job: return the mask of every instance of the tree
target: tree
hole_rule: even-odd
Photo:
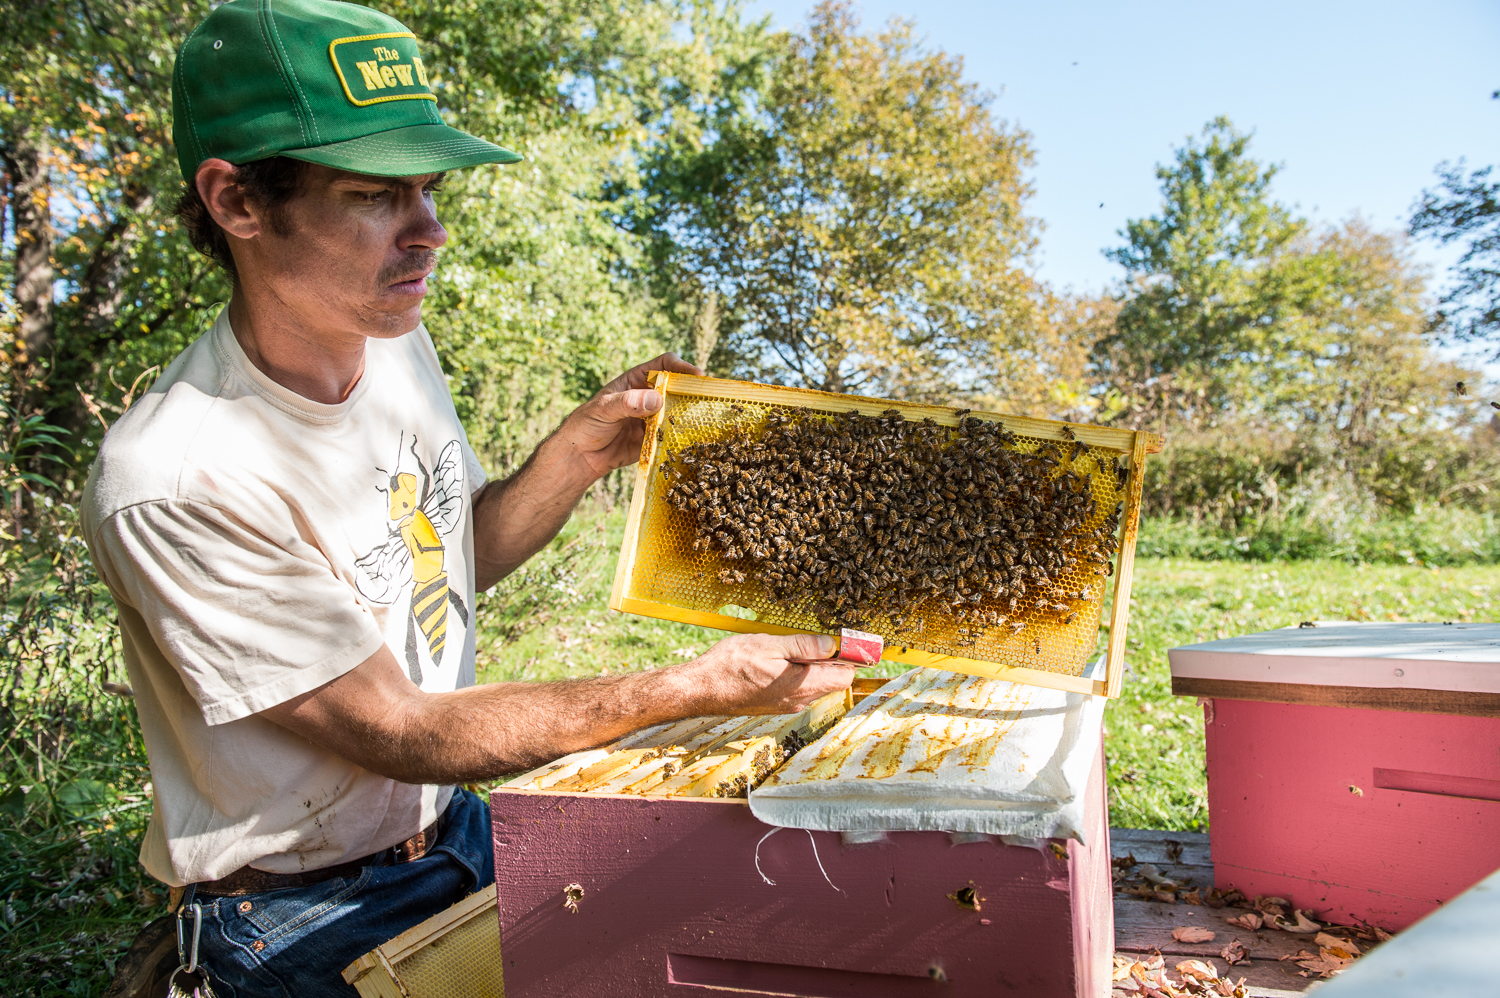
[[[92,424],[84,397],[123,396],[127,389],[111,386],[113,368],[121,369],[126,383],[167,351],[179,350],[197,327],[195,311],[224,296],[227,286],[192,249],[170,216],[179,178],[170,140],[170,73],[177,42],[210,8],[206,2],[127,0],[105,5],[78,0],[24,0],[14,6],[0,49],[8,73],[0,86],[0,152],[13,247],[2,263],[6,303],[1,360],[9,372],[8,395],[18,411],[40,409],[75,432]]]
[[[1464,426],[1480,414],[1477,403],[1455,396],[1455,385],[1478,382],[1477,373],[1438,358],[1427,339],[1427,291],[1425,274],[1412,259],[1407,241],[1401,233],[1378,232],[1357,218],[1320,234],[1305,251],[1331,262],[1329,281],[1312,310],[1312,320],[1325,344],[1316,361],[1301,379],[1285,385],[1280,411],[1294,414],[1296,425],[1340,442],[1357,454],[1385,443],[1398,433]]]
[[[1043,327],[1037,289],[1019,266],[1034,245],[1036,226],[1022,211],[1029,189],[1021,173],[1031,161],[1030,136],[991,117],[987,97],[962,79],[961,60],[919,48],[909,23],[894,21],[875,37],[858,34],[858,19],[847,4],[828,2],[813,11],[806,35],[780,35],[770,58],[744,61],[718,101],[702,109],[702,127],[648,148],[641,197],[626,209],[630,224],[653,240],[654,254],[694,303],[716,294],[726,346],[741,374],[829,390],[925,397],[1001,389],[1006,349]]]
[[[1299,251],[1308,224],[1269,196],[1276,169],[1248,156],[1250,138],[1221,116],[1204,127],[1201,143],[1190,138],[1169,166],[1157,167],[1163,198],[1160,215],[1129,222],[1123,233],[1128,244],[1105,253],[1127,271],[1114,330],[1097,343],[1094,358],[1104,389],[1119,393],[1131,421],[1157,426],[1211,424],[1233,412],[1255,419],[1273,409],[1282,384],[1305,374],[1318,352],[1318,338],[1308,312],[1330,277],[1331,260],[1324,255]]]
[[[1489,180],[1493,167],[1485,167],[1465,176],[1462,159],[1457,165],[1440,164],[1436,171],[1443,182],[1436,191],[1424,191],[1410,223],[1411,234],[1431,236],[1446,245],[1465,238],[1469,244],[1453,269],[1458,282],[1444,294],[1436,324],[1463,340],[1495,340],[1492,359],[1500,359],[1500,178]]]

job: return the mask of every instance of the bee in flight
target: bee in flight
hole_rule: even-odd
[[[434,663],[440,665],[446,641],[448,608],[450,603],[466,628],[469,615],[459,595],[448,586],[443,537],[453,531],[461,512],[463,479],[461,448],[457,439],[447,443],[430,473],[416,452],[416,438],[405,448],[403,433],[395,470],[376,469],[388,476],[388,486],[376,487],[388,496],[389,538],[355,562],[363,573],[357,580],[358,592],[373,602],[387,605],[395,601],[408,584],[414,581],[405,649],[409,675],[420,686],[422,673],[418,655],[417,634],[420,629]],[[401,469],[409,453],[417,472]]]

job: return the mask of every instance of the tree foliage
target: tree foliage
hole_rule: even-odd
[[[1250,136],[1219,117],[1177,151],[1174,163],[1158,168],[1163,198],[1160,214],[1128,223],[1125,245],[1106,254],[1127,270],[1113,329],[1098,339],[1093,353],[1101,393],[1120,416],[1136,423],[1172,429],[1200,429],[1230,423],[1324,432],[1361,447],[1404,426],[1447,424],[1457,415],[1447,407],[1455,383],[1473,375],[1438,360],[1423,336],[1427,322],[1426,280],[1399,236],[1374,231],[1358,218],[1321,233],[1271,195],[1276,168],[1258,162],[1249,153]]]
[[[1163,198],[1160,215],[1127,223],[1127,245],[1105,253],[1126,270],[1126,285],[1114,332],[1100,340],[1095,359],[1106,381],[1124,397],[1135,417],[1162,426],[1208,422],[1233,410],[1263,409],[1278,392],[1282,383],[1306,371],[1315,333],[1308,314],[1331,273],[1326,259],[1298,250],[1308,224],[1270,196],[1270,184],[1277,170],[1248,156],[1250,136],[1219,117],[1177,151],[1173,165],[1157,167]]]
[[[1490,180],[1493,167],[1488,166],[1465,175],[1462,160],[1456,165],[1442,163],[1437,170],[1442,182],[1437,190],[1424,191],[1410,224],[1412,234],[1434,237],[1443,245],[1466,239],[1467,245],[1455,268],[1456,283],[1442,296],[1443,310],[1436,315],[1437,324],[1464,340],[1494,340],[1492,358],[1500,360],[1500,178]]]
[[[937,398],[991,386],[1010,372],[1008,351],[1040,326],[1037,288],[1021,267],[1034,244],[1036,225],[1023,211],[1029,188],[1022,173],[1032,158],[1029,135],[992,118],[988,97],[963,80],[961,60],[919,48],[909,23],[894,21],[873,36],[859,33],[857,17],[847,4],[825,3],[812,12],[806,33],[776,35],[771,58],[747,66],[736,82],[744,88],[706,110],[700,133],[654,146],[635,220],[681,283],[721,298],[726,315],[725,349],[738,373],[829,390]]]

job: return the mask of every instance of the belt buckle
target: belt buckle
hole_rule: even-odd
[[[397,863],[406,863],[420,858],[425,854],[427,845],[425,832],[419,831],[416,835],[398,844],[395,848]]]

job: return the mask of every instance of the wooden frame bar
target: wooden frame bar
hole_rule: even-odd
[[[894,409],[913,422],[928,418],[941,425],[956,426],[966,416],[1000,423],[1016,435],[1052,441],[1077,441],[1128,456],[1130,473],[1120,534],[1104,676],[1097,679],[888,645],[882,660],[1113,698],[1119,696],[1123,679],[1125,642],[1146,455],[1160,452],[1165,441],[1159,434],[997,413],[961,410],[954,408],[663,372],[651,372],[650,385],[662,396],[663,404],[654,417],[648,419],[622,546],[609,604],[613,610],[734,632],[786,634],[811,632],[780,625],[642,599],[631,595],[646,509],[661,451],[657,433],[671,395],[685,395],[804,408],[834,413],[853,411],[876,416]]]

